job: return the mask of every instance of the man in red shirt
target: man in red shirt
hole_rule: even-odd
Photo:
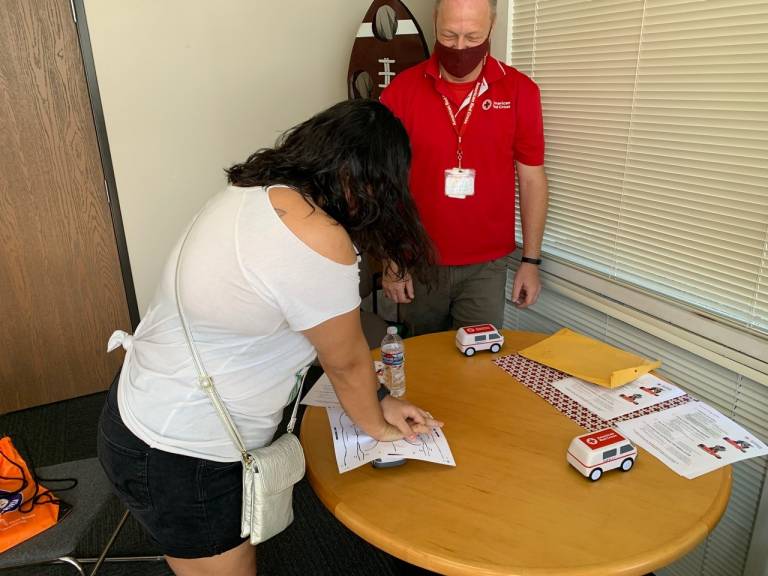
[[[548,199],[547,183],[544,168],[543,128],[539,90],[531,78],[489,56],[489,37],[495,18],[496,0],[437,0],[435,7],[436,42],[432,58],[397,75],[380,99],[400,118],[409,134],[413,154],[410,187],[421,218],[437,249],[439,266],[437,282],[431,291],[408,274],[402,275],[386,263],[383,284],[385,295],[401,305],[401,316],[412,335],[489,322],[500,328],[503,321],[507,255],[515,250],[515,172],[518,179],[523,242],[522,260],[514,281],[511,298],[520,309],[536,302],[541,288],[538,267]]]

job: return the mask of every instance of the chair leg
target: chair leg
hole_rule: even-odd
[[[86,576],[85,572],[82,565],[73,557],[66,556],[59,558],[60,562],[69,564],[73,566],[78,572],[82,576]]]
[[[119,534],[129,515],[129,511],[126,510],[117,525],[90,573],[90,576],[95,576],[95,575],[103,563],[110,548]],[[84,572],[82,576],[85,576]]]

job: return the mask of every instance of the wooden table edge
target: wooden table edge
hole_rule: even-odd
[[[719,491],[709,508],[703,512],[701,518],[676,540],[669,541],[651,556],[631,557],[609,565],[592,566],[588,565],[566,569],[511,567],[502,568],[495,564],[480,565],[476,563],[468,564],[426,552],[417,552],[392,537],[376,532],[370,526],[370,521],[349,510],[331,491],[323,487],[308,464],[306,471],[308,482],[325,507],[346,527],[370,544],[389,554],[414,565],[449,576],[459,575],[498,576],[605,576],[607,570],[614,576],[641,576],[669,565],[692,550],[707,537],[723,516],[730,498],[732,482],[732,466],[727,466],[709,473],[725,475]],[[304,418],[317,411],[317,417],[322,417],[322,408],[308,406]],[[526,335],[547,337],[538,333],[519,331]]]
[[[651,557],[630,557],[613,565],[583,566],[564,570],[560,569],[500,568],[495,564],[482,566],[476,564],[469,565],[429,553],[418,553],[390,536],[385,536],[371,529],[370,521],[352,512],[318,481],[311,469],[307,466],[307,478],[310,485],[325,507],[346,527],[370,544],[389,554],[414,565],[449,576],[470,574],[480,576],[604,576],[607,572],[615,576],[641,576],[668,565],[682,557],[696,547],[714,528],[722,517],[729,501],[732,482],[732,469],[730,465],[712,473],[726,476],[715,499],[696,524],[678,539],[668,542]],[[319,412],[322,408],[308,407],[308,409]]]

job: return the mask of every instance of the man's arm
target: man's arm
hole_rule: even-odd
[[[519,189],[519,200],[523,242],[523,256],[536,259],[540,257],[548,204],[548,190],[546,174],[543,166],[530,166],[518,162],[516,166]],[[512,301],[520,308],[524,308],[535,303],[538,298],[541,288],[538,265],[522,262],[519,267],[514,280],[512,292]]]

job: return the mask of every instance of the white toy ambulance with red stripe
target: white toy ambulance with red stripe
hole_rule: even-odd
[[[599,431],[579,436],[573,439],[570,444],[567,455],[567,461],[586,477],[593,481],[600,479],[604,472],[618,468],[625,472],[630,470],[633,466],[638,454],[636,447],[614,429],[608,428]]]
[[[493,353],[499,352],[504,342],[504,338],[496,328],[491,324],[482,324],[458,328],[456,335],[455,342],[458,349],[467,356],[472,356],[478,351],[485,350],[489,350]]]

